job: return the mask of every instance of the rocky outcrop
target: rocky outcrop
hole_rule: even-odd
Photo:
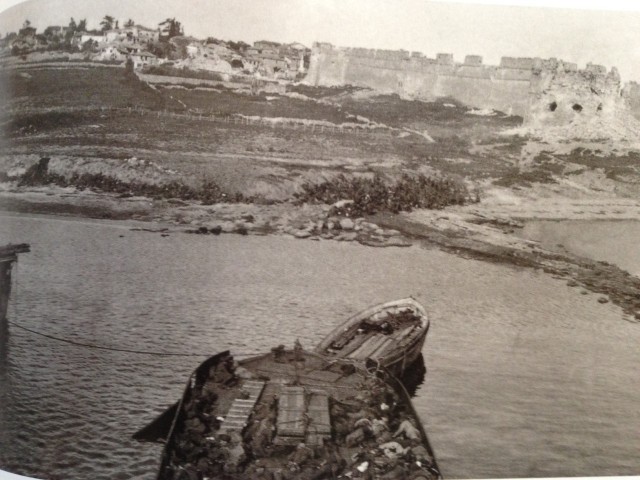
[[[570,141],[575,139],[599,142],[622,142],[633,146],[640,142],[640,122],[634,117],[629,98],[623,96],[620,75],[615,67],[608,72],[601,66],[588,64],[586,69],[580,70],[569,68],[563,62],[559,61],[549,68],[534,70],[531,86],[529,111],[524,124],[527,133],[547,141]]]

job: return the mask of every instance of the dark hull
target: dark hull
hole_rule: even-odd
[[[163,419],[159,422],[155,421],[135,434],[134,437],[140,440],[144,440],[145,431],[149,436],[149,427],[155,424],[153,429],[158,432],[163,432],[161,437],[154,440],[166,440],[161,457],[160,467],[156,478],[159,480],[164,480],[168,478],[166,473],[169,468],[171,457],[171,453],[176,447],[176,443],[177,437],[176,432],[183,424],[186,418],[183,406],[191,400],[194,384],[206,377],[210,368],[229,356],[229,351],[225,351],[211,357],[198,366],[189,378],[186,385],[182,396],[180,400],[161,415],[157,420]],[[173,412],[173,416],[171,416],[168,412]],[[167,421],[171,422],[167,425]]]

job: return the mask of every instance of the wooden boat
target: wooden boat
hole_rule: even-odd
[[[18,253],[25,253],[30,251],[30,246],[27,244],[9,244],[0,247],[0,322],[4,322],[7,313],[12,283],[11,274],[13,265],[18,259]]]
[[[421,353],[429,327],[429,321],[424,307],[411,297],[381,304],[370,308],[351,317],[328,334],[315,350],[319,354],[337,358],[344,358],[362,361],[371,360],[389,369],[393,374],[401,376],[407,367],[414,363]]]
[[[271,353],[237,361],[227,351],[210,358],[196,369],[188,381],[182,398],[175,407],[162,456],[157,480],[234,479],[279,480],[349,478],[412,479],[437,479],[441,476],[425,432],[402,384],[385,370],[372,363],[358,362],[340,358],[331,359],[302,349],[298,344],[295,349],[274,348]],[[140,439],[162,433],[159,424],[148,426],[133,437]]]

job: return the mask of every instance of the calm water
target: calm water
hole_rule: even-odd
[[[78,341],[121,348],[193,353],[202,356],[168,358],[79,348],[32,335],[12,327],[0,344],[0,465],[2,469],[33,476],[70,479],[154,479],[161,446],[133,442],[129,436],[179,396],[190,371],[207,356],[227,348],[243,353],[261,352],[281,342],[291,345],[296,338],[311,347],[347,315],[379,302],[412,294],[426,305],[434,321],[424,351],[428,372],[414,399],[446,478],[491,477],[620,475],[640,473],[640,407],[639,402],[640,325],[627,322],[615,306],[598,304],[596,295],[585,295],[541,273],[461,259],[441,252],[418,247],[377,249],[355,245],[271,237],[160,235],[133,231],[122,225],[37,217],[0,216],[0,242],[29,241],[33,251],[20,259],[10,319],[33,329]]]
[[[576,254],[615,264],[635,275],[640,277],[640,248],[638,248],[638,240],[640,236],[640,222],[636,221],[535,221],[527,223],[520,234],[526,238],[538,241],[544,246],[548,248],[561,251],[565,249]]]

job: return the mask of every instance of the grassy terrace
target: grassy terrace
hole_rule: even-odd
[[[3,107],[13,109],[24,109],[33,108],[44,109],[54,107],[126,107],[136,105],[152,108],[164,108],[164,100],[149,87],[129,81],[124,77],[122,69],[109,68],[75,69],[72,64],[67,68],[19,71],[5,70],[0,73],[0,82],[6,90],[6,95],[3,95]]]
[[[251,196],[258,194],[280,200],[293,197],[313,177],[327,180],[343,173],[350,175],[379,173],[398,180],[406,172],[517,184],[522,173],[517,164],[523,142],[512,137],[506,140],[497,134],[502,130],[516,126],[522,121],[517,117],[469,115],[467,108],[446,100],[432,103],[402,100],[392,95],[368,96],[354,88],[313,88],[300,85],[288,87],[290,91],[307,96],[308,100],[273,94],[248,95],[223,88],[213,89],[151,87],[142,82],[126,78],[122,68],[69,69],[41,69],[25,71],[6,70],[1,73],[0,84],[4,86],[2,109],[6,112],[0,121],[4,140],[0,153],[5,158],[28,157],[30,165],[41,156],[75,158],[85,163],[89,159],[109,165],[133,157],[153,162],[165,169],[174,171],[189,185],[199,185],[205,180],[222,185],[228,190]],[[209,121],[206,116],[211,114],[221,117],[237,115],[321,121],[334,123],[374,121],[392,128],[362,133],[276,128],[258,124],[238,124]],[[525,174],[532,178],[548,179],[549,162],[541,162]],[[416,132],[426,131],[436,142],[431,142]],[[203,112],[206,118],[187,114],[191,111]],[[173,111],[180,116],[165,115]]]

